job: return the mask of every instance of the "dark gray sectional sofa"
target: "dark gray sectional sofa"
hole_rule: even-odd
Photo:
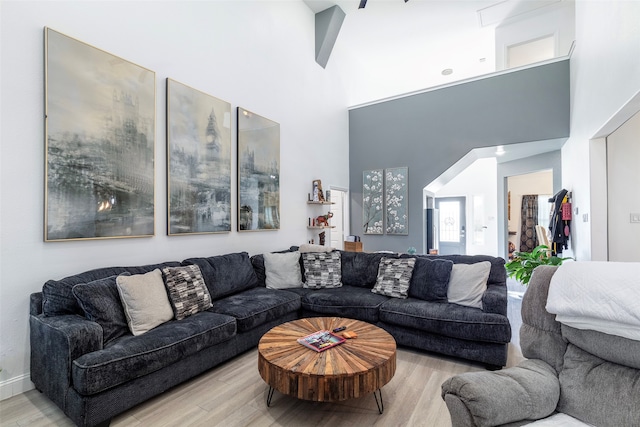
[[[371,292],[377,275],[379,261],[383,256],[394,257],[399,255],[341,252],[342,287],[316,290],[300,288],[282,290],[266,288],[264,259],[262,255],[249,256],[244,252],[203,258],[192,258],[182,261],[132,267],[108,267],[46,282],[42,292],[32,294],[30,310],[31,378],[36,387],[58,405],[79,426],[107,424],[112,417],[255,346],[263,334],[276,325],[304,316],[331,316],[350,317],[376,324],[390,332],[399,344],[459,357],[496,367],[504,366],[511,332],[507,316],[506,276],[503,258],[477,256],[440,256],[457,263],[492,262],[491,271],[482,309],[459,306],[445,301],[425,301],[410,295],[407,299],[392,298]],[[143,274],[158,268],[195,264],[199,267],[212,299],[212,308],[179,320],[170,320],[137,337],[127,332],[105,342],[106,333],[114,326],[90,320],[73,293],[73,286],[111,280],[122,274]],[[108,295],[98,302],[110,301]],[[412,283],[414,291],[420,286]]]

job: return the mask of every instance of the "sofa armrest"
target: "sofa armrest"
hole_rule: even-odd
[[[479,427],[500,425],[525,420],[535,420],[543,418],[553,413],[558,403],[560,391],[559,381],[554,369],[542,360],[526,360],[516,367],[493,372],[474,372],[461,374],[448,379],[442,385],[442,397],[445,401],[450,412],[453,426],[470,426]]]
[[[482,298],[482,308],[484,312],[489,313],[498,314],[506,316],[507,314],[507,287],[503,285],[493,284],[489,284]]]
[[[30,360],[31,379],[37,389],[44,393],[62,408],[66,407],[66,394],[72,382],[71,375],[72,362],[83,354],[103,349],[103,331],[100,325],[77,315],[66,315],[47,317],[43,315],[30,315],[30,343],[31,347]]]

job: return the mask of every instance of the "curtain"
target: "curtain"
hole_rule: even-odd
[[[535,227],[538,223],[538,195],[522,195],[521,220],[520,247],[520,252],[531,252],[537,246],[537,241]]]

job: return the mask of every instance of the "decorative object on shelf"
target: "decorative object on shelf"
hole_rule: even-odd
[[[156,87],[155,72],[45,27],[45,127],[46,141],[45,218],[44,241],[53,241],[154,236],[154,167]]]
[[[416,254],[417,251],[415,247],[410,247],[407,249],[407,253],[410,255],[412,255]]]
[[[323,193],[322,185],[321,180],[317,179],[319,180],[313,180],[313,199],[311,199],[315,202],[324,202],[325,200]]]
[[[231,107],[229,103],[204,93],[171,79],[167,79],[167,127],[168,179],[168,235],[180,235],[202,233],[231,232]]]
[[[385,169],[385,177],[384,181],[386,214],[386,233],[397,235],[408,235],[408,167],[399,167],[397,168]]]
[[[237,122],[238,132],[238,201],[239,208],[238,231],[255,231],[276,230],[280,229],[280,186],[279,182],[280,174],[280,124],[260,116],[238,106],[238,118]]]
[[[327,232],[323,231],[319,233],[319,243],[322,247],[323,246],[325,245],[325,241],[326,233]]]
[[[321,226],[328,227],[330,226],[329,221],[329,219],[333,217],[333,213],[329,211],[326,215],[321,215],[316,218],[315,223],[316,226]]]
[[[364,234],[383,234],[383,169],[363,171],[363,230]]]

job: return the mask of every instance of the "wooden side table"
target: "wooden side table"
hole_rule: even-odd
[[[270,387],[266,404],[270,405],[274,389],[289,396],[304,400],[331,402],[361,397],[373,393],[380,413],[384,410],[382,399],[381,388],[390,381],[395,373],[396,365],[396,343],[393,337],[382,329],[370,324],[357,320],[335,317],[319,317],[299,319],[274,327],[263,336],[258,345],[258,369],[262,378]],[[356,332],[358,337],[322,352],[316,352],[298,343],[297,339],[320,330],[331,330],[344,325],[347,331]]]

